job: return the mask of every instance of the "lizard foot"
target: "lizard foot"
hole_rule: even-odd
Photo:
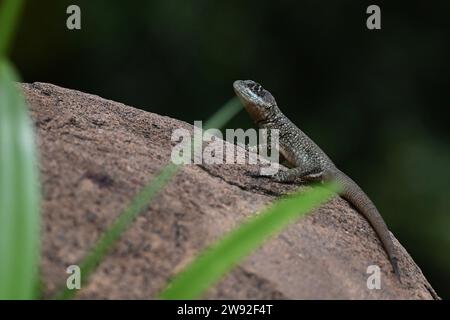
[[[287,171],[277,171],[279,172],[272,176],[271,175],[272,180],[273,180],[279,183],[290,184],[296,184],[304,182],[301,177],[290,174],[289,170],[285,170]]]

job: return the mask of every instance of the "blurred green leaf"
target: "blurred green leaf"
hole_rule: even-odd
[[[227,122],[229,122],[236,114],[242,110],[242,107],[237,97],[231,99],[209,118],[205,124],[203,129],[206,130],[212,128],[223,128]]]
[[[40,193],[39,188],[37,160],[31,121],[28,117],[26,104],[14,81],[18,78],[12,67],[4,60],[0,60],[0,299],[28,299],[33,298],[36,285],[39,258],[40,220],[39,211]]]
[[[316,186],[307,191],[299,192],[294,195],[278,201],[259,214],[254,216],[221,239],[202,254],[172,281],[165,290],[161,293],[160,298],[165,299],[195,299],[200,297],[208,288],[219,280],[227,272],[240,261],[261,245],[266,239],[280,231],[290,223],[314,209],[331,197],[333,192],[338,190],[337,185],[327,185],[326,187]]]
[[[8,51],[11,40],[14,34],[16,23],[21,11],[23,4],[23,0],[4,0],[0,6],[0,59],[4,57]]]

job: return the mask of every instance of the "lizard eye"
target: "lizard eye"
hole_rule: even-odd
[[[270,92],[266,90],[259,84],[255,82],[253,82],[250,86],[250,90],[254,93],[266,103],[263,105],[269,107],[273,104],[275,104],[275,100]]]
[[[261,85],[255,82],[251,85],[250,89],[257,94],[259,95],[257,96],[262,96],[263,92],[264,91],[265,91]]]

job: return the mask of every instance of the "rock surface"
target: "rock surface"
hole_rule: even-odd
[[[25,96],[30,106],[37,130],[40,153],[43,191],[43,247],[42,270],[45,296],[50,297],[66,282],[66,266],[79,263],[107,228],[129,203],[133,196],[170,161],[172,130],[181,127],[192,130],[192,126],[184,122],[137,109],[92,95],[43,83],[22,84]],[[401,251],[399,264],[405,274],[401,285],[395,278],[388,260],[374,232],[366,220],[345,201],[337,196],[311,214],[268,241],[205,294],[205,298],[228,299],[433,299],[434,292],[419,268],[401,245],[395,240]],[[193,259],[198,252],[280,195],[293,190],[293,186],[251,177],[254,166],[234,165],[200,166],[188,165],[183,168],[123,235],[76,297],[82,299],[150,299],[155,297],[173,275]],[[366,285],[368,266],[376,264],[381,268],[381,290],[369,290]]]

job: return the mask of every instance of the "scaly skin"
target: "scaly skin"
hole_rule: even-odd
[[[279,129],[279,151],[293,168],[284,171],[280,171],[272,177],[278,182],[293,182],[297,180],[335,181],[339,183],[343,190],[340,195],[354,206],[371,224],[381,241],[391,262],[394,272],[400,280],[397,252],[386,224],[374,204],[358,185],[349,177],[338,169],[327,155],[303,132],[286,117],[279,109],[273,96],[259,84],[250,80],[237,80],[233,85],[236,94],[243,104],[250,116],[260,128],[273,129]]]

